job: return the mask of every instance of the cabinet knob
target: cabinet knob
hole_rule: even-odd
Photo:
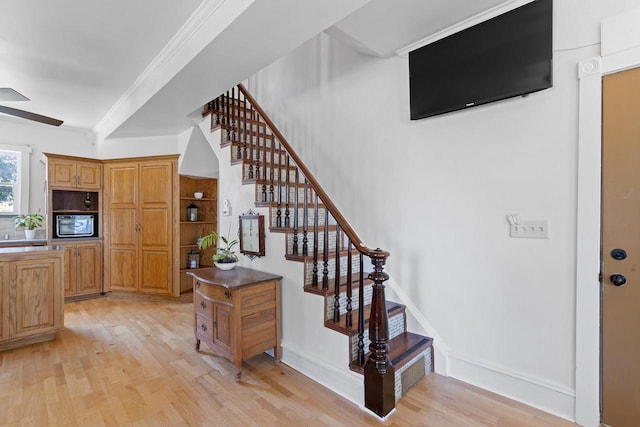
[[[203,301],[201,301],[200,306],[203,308],[201,309],[206,309],[206,303]]]
[[[228,290],[226,290],[225,293],[225,295],[227,299],[231,299],[232,295],[230,291]]]
[[[201,286],[200,282],[198,281],[197,280],[195,284],[196,288],[200,288]]]
[[[200,328],[201,328],[202,331],[207,331],[208,328],[207,327],[205,324],[201,324]]]

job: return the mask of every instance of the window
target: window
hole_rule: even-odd
[[[32,151],[30,147],[0,145],[0,215],[14,215],[28,212],[29,165],[29,153]]]
[[[20,153],[11,151],[0,150],[0,213],[17,213],[20,199],[19,176],[19,167]]]

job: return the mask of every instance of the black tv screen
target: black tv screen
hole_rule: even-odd
[[[537,0],[410,52],[409,57],[410,87],[410,111],[412,120],[420,119],[546,89],[552,86],[552,0]]]

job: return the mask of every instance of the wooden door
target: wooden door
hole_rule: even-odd
[[[75,261],[76,271],[76,293],[80,295],[83,294],[100,293],[102,289],[102,252],[101,248],[102,244],[97,242],[83,243],[77,245]]]
[[[613,427],[640,426],[640,69],[634,69],[607,76],[603,79],[603,107],[602,254],[603,261],[602,300],[602,422]]]
[[[139,209],[140,221],[140,252],[141,266],[140,291],[149,293],[162,294],[172,294],[172,240],[173,230],[172,223],[173,185],[174,178],[173,161],[151,161],[140,163],[140,205]]]
[[[10,264],[7,262],[0,262],[0,342],[9,338],[9,284],[10,276],[9,272]]]
[[[41,333],[47,329],[53,329],[55,325],[54,294],[56,275],[55,264],[53,260],[25,260],[14,262],[15,271],[11,273],[16,279],[12,285],[16,287],[12,293],[15,297],[15,313],[11,313],[16,317],[10,321],[15,329],[12,337],[18,338]]]
[[[105,175],[107,180],[105,192],[105,205],[107,212],[107,220],[105,224],[105,236],[108,253],[105,259],[106,266],[105,283],[105,290],[137,291],[139,282],[138,257],[138,237],[139,232],[137,208],[139,199],[138,188],[138,163],[130,163],[107,165]]]

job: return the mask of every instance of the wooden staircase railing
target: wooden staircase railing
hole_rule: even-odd
[[[307,167],[282,134],[253,97],[240,83],[237,88],[233,88],[207,104],[203,116],[211,112],[211,128],[224,127],[227,141],[240,141],[236,148],[236,158],[248,161],[248,178],[258,183],[259,197],[263,203],[276,206],[276,228],[292,229],[293,235],[292,257],[313,257],[312,287],[328,291],[330,281],[329,272],[330,252],[329,243],[330,215],[335,221],[336,234],[335,243],[335,275],[333,284],[335,288],[334,319],[337,323],[340,319],[340,289],[342,281],[346,280],[346,326],[350,327],[353,323],[352,310],[354,255],[358,256],[356,269],[359,273],[355,282],[361,290],[364,286],[364,257],[369,257],[373,267],[367,278],[374,282],[369,319],[370,357],[365,361],[364,336],[364,309],[358,310],[358,339],[357,364],[364,368],[365,407],[384,418],[395,407],[394,386],[394,367],[389,358],[389,331],[384,282],[390,277],[384,272],[384,266],[390,254],[380,248],[372,249],[363,242]],[[345,248],[347,256],[346,269],[342,269],[339,260]],[[358,307],[364,307],[364,292],[358,292]],[[322,250],[319,245],[320,229],[324,232]],[[323,223],[319,222],[320,209],[325,209]],[[309,233],[313,238],[313,244],[309,255]],[[302,209],[302,225],[298,218]],[[309,221],[310,212],[313,218]]]

